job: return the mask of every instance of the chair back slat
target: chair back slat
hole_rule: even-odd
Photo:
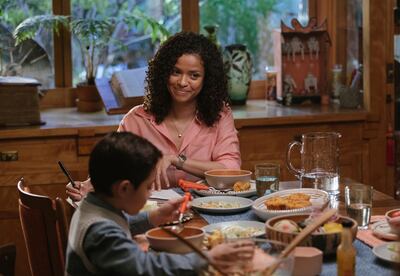
[[[64,211],[62,199],[54,200],[48,197],[31,193],[25,184],[22,178],[18,183],[20,219],[24,237],[26,243],[31,271],[33,276],[62,275],[64,274],[65,260],[65,254],[67,242],[68,225]]]

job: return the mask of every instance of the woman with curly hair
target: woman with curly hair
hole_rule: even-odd
[[[149,63],[146,80],[147,85],[146,90],[144,104],[135,107],[126,114],[119,125],[118,131],[127,131],[132,132],[147,139],[162,151],[163,157],[157,168],[156,175],[155,188],[175,186],[180,178],[188,179],[194,181],[204,176],[204,172],[211,169],[228,168],[240,168],[241,163],[238,139],[231,110],[228,104],[227,81],[224,71],[222,57],[217,47],[208,39],[202,35],[189,32],[181,32],[172,36],[162,44],[154,57]],[[74,199],[79,199],[79,191],[69,186],[66,192]]]

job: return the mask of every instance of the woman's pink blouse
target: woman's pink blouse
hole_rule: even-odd
[[[218,162],[227,168],[240,168],[241,163],[238,136],[235,127],[231,109],[226,108],[222,111],[220,120],[211,127],[208,127],[196,118],[192,121],[183,134],[181,147],[178,149],[171,139],[172,135],[176,135],[176,133],[170,134],[164,122],[160,124],[156,124],[154,116],[146,112],[141,104],[130,110],[124,117],[120,123],[118,131],[128,131],[134,133],[147,139],[155,145],[165,155],[177,155],[182,153],[186,155],[188,159],[210,161]],[[199,179],[194,176],[186,173],[171,166],[168,170],[169,181],[175,185],[180,178],[194,181]]]

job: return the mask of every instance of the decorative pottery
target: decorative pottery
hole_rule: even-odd
[[[252,74],[252,61],[250,53],[247,50],[245,45],[239,44],[233,44],[225,47],[224,54],[224,66],[228,81],[228,90],[229,96],[233,105],[243,105],[246,103],[247,97],[249,91]]]
[[[221,49],[221,46],[217,38],[217,33],[219,26],[217,25],[207,25],[203,27],[205,28],[204,29],[207,33],[207,38],[216,45],[218,49]]]

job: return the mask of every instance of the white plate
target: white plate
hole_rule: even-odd
[[[379,238],[383,239],[396,241],[397,240],[400,238],[397,234],[391,232],[391,229],[389,225],[386,220],[385,220],[374,223],[371,228],[371,229],[374,235],[378,237]]]
[[[243,211],[250,208],[252,206],[253,202],[252,200],[246,198],[233,196],[210,196],[206,197],[196,198],[191,203],[192,207],[200,211],[211,213],[234,213]],[[239,207],[229,208],[206,208],[201,206],[202,203],[206,203],[208,202],[213,202],[230,203],[239,204]]]
[[[376,256],[381,259],[390,262],[400,264],[400,242],[389,242],[374,247],[372,251],[375,255]],[[396,249],[397,247],[397,251],[395,251]]]
[[[293,189],[280,191],[261,197],[254,201],[252,208],[257,216],[264,220],[268,220],[268,219],[276,216],[285,215],[297,214],[310,212],[314,208],[323,208],[327,206],[329,202],[329,198],[328,193],[322,190],[317,189],[305,188],[300,189]],[[288,210],[268,210],[264,203],[268,199],[278,196],[287,196],[294,193],[302,193],[310,195],[311,206],[303,208]]]
[[[233,191],[227,191],[227,192],[216,190],[194,190],[195,192],[196,193],[202,196],[233,196],[248,197],[252,196],[256,194],[256,188],[255,181],[251,179],[250,184],[250,189],[245,191],[237,192]],[[204,180],[200,180],[202,181],[198,181],[198,183],[201,183],[207,185],[206,181]]]
[[[243,228],[251,228],[249,227],[255,228],[261,230],[253,237],[258,237],[264,235],[265,235],[265,224],[261,222],[257,221],[230,221],[228,222],[223,222],[211,224],[203,227],[202,229],[207,233],[211,234],[214,230],[219,230],[223,232],[227,227],[235,226],[239,226]]]

